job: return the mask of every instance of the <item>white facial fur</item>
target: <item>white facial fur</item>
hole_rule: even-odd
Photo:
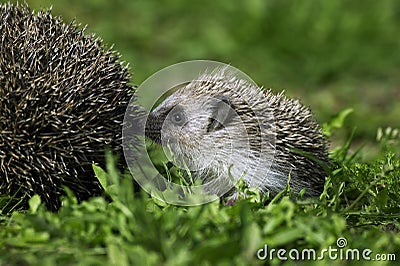
[[[251,186],[264,190],[266,184],[283,188],[285,183],[280,176],[270,170],[273,160],[275,151],[274,146],[274,140],[273,125],[262,125],[263,121],[251,120],[252,129],[243,120],[243,114],[238,114],[230,99],[232,95],[226,94],[211,95],[204,96],[191,94],[192,90],[185,88],[176,92],[167,98],[151,113],[151,117],[163,117],[160,132],[161,142],[167,155],[177,165],[181,168],[188,168],[196,177],[201,179],[204,185],[208,183],[207,192],[218,193],[232,186],[230,176],[236,181],[241,177]],[[258,148],[251,145],[255,138],[259,138]],[[258,134],[254,137],[254,123],[259,130]],[[252,108],[246,103],[249,110],[253,112]]]

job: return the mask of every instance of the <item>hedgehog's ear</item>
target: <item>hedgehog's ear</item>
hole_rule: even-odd
[[[215,131],[219,130],[223,128],[235,117],[236,113],[231,102],[227,97],[222,95],[218,95],[218,96],[213,97],[211,101],[211,106],[212,114],[209,120],[209,123],[207,128],[207,132]]]

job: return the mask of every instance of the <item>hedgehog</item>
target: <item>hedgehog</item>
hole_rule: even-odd
[[[73,21],[67,25],[60,17],[52,16],[51,10],[41,10],[35,13],[27,5],[9,4],[0,4],[1,25],[0,62],[0,195],[9,195],[25,203],[33,194],[38,194],[50,209],[57,210],[60,206],[60,196],[64,194],[64,187],[69,188],[80,201],[101,193],[102,189],[93,172],[92,163],[104,165],[104,154],[107,147],[115,154],[121,154],[121,128],[124,114],[130,99],[133,97],[134,88],[129,84],[131,78],[127,65],[119,61],[120,55],[111,48],[106,48],[101,39],[92,34],[86,34],[84,29]],[[131,106],[131,112],[135,111],[135,106]]]
[[[286,97],[283,92],[274,95],[271,89],[266,90],[249,81],[238,77],[225,68],[202,74],[199,78],[177,88],[148,114],[145,129],[146,137],[163,146],[168,158],[179,168],[190,170],[192,179],[200,180],[206,191],[219,196],[232,195],[228,202],[234,202],[238,195],[232,185],[242,178],[248,186],[273,196],[286,188],[288,184],[296,196],[302,189],[305,196],[318,196],[322,191],[329,164],[327,149],[328,143],[311,111],[297,100]]]

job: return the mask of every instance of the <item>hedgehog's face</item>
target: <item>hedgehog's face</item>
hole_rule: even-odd
[[[223,191],[226,187],[226,181],[230,182],[230,178],[238,179],[243,178],[247,184],[253,187],[259,187],[267,182],[265,178],[268,174],[271,165],[274,161],[275,151],[275,129],[274,116],[263,97],[263,92],[253,88],[247,88],[246,84],[236,87],[237,83],[231,84],[225,81],[226,86],[214,87],[212,83],[200,84],[195,83],[177,90],[150,113],[146,122],[145,135],[157,143],[161,144],[169,160],[181,169],[191,170],[194,178],[199,178],[203,185],[210,185],[205,191]],[[268,182],[277,182],[277,180],[269,177]]]
[[[230,101],[226,96],[220,95],[212,97],[190,97],[177,94],[173,94],[162,102],[159,106],[150,113],[146,125],[146,136],[150,138],[154,141],[162,145],[166,154],[172,155],[175,163],[182,167],[189,167],[190,170],[197,171],[203,170],[217,161],[222,161],[217,158],[222,156],[225,163],[230,155],[228,150],[232,150],[231,138],[229,136],[229,132],[239,133],[237,129],[233,130],[228,128],[241,121],[240,120]]]

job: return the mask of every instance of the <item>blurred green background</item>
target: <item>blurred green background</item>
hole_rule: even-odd
[[[66,1],[27,1],[30,7],[36,10],[53,6],[53,15],[60,15],[67,23],[74,19],[83,26],[88,25],[87,31],[103,38],[107,46],[114,44],[114,48],[121,53],[123,61],[129,62],[133,76],[132,83],[138,85],[153,73],[169,65],[186,60],[203,59],[215,60],[230,64],[246,73],[258,84],[279,91],[284,89],[289,96],[299,98],[306,105],[310,106],[320,123],[325,122],[342,109],[351,107],[355,110],[346,122],[345,127],[333,136],[332,142],[341,144],[352,129],[357,127],[355,145],[367,143],[365,158],[374,155],[374,141],[378,127],[400,127],[400,2],[395,0],[288,1],[277,0],[221,1],[208,0],[196,1],[173,0],[169,1],[70,0]]]

